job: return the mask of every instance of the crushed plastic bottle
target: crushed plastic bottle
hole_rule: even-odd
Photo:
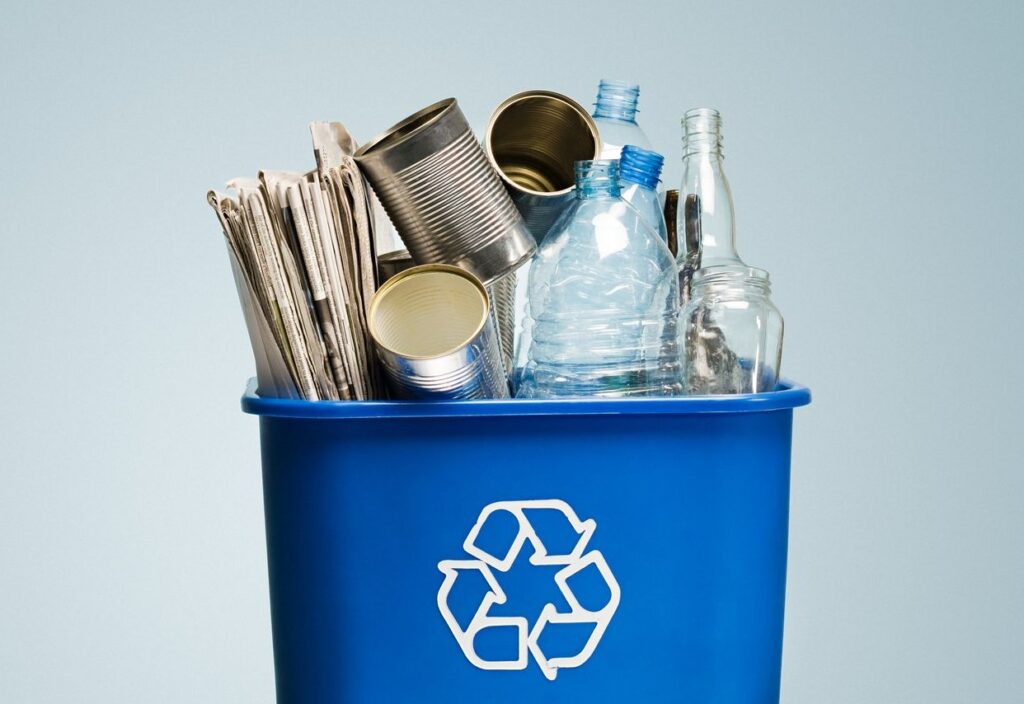
[[[621,197],[638,211],[644,220],[668,244],[668,231],[664,213],[657,191],[664,160],[663,156],[655,152],[633,145],[625,145],[620,156],[620,177]]]
[[[682,380],[677,334],[679,308],[678,270],[664,240],[645,223],[636,210],[621,199],[617,160],[576,162],[576,201],[544,241],[533,261],[530,273],[527,323],[531,330],[527,360],[516,395],[520,398],[661,396],[681,394]]]

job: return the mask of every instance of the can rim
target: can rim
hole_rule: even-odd
[[[503,399],[443,401],[314,401],[260,397],[257,392],[257,382],[252,378],[240,402],[243,412],[265,417],[298,419],[353,420],[428,418],[460,418],[546,416],[678,416],[786,412],[811,403],[811,391],[806,387],[788,380],[781,380],[774,391],[753,394],[620,399],[589,398],[549,400]]]
[[[385,148],[390,150],[410,140],[421,133],[442,118],[457,102],[453,96],[436,102],[410,115],[377,135],[357,150],[353,156],[356,160],[369,157],[379,153],[378,149],[385,140],[399,130],[421,119],[427,114],[434,113],[419,126],[398,138]]]
[[[406,249],[397,249],[392,251],[380,254],[377,257],[379,262],[386,262],[412,260],[410,252]]]
[[[581,104],[570,97],[557,92],[537,89],[519,92],[502,101],[493,111],[487,125],[483,142],[486,156],[503,182],[518,191],[534,196],[555,198],[566,195],[574,190],[575,185],[556,191],[537,191],[524,187],[510,179],[499,165],[494,155],[491,145],[491,137],[495,123],[502,113],[510,106],[527,98],[540,97],[547,97],[556,99],[564,102],[581,116],[593,135],[595,143],[595,152],[592,159],[599,158],[602,148],[602,142],[598,128],[592,117]]]
[[[490,301],[485,285],[475,276],[461,267],[445,264],[436,263],[415,266],[400,272],[391,277],[374,293],[367,311],[367,322],[371,338],[377,346],[395,356],[410,360],[429,360],[456,354],[470,345],[481,333],[489,319]],[[438,355],[412,355],[393,349],[381,341],[377,333],[375,312],[379,308],[381,300],[388,291],[404,280],[413,276],[435,272],[444,272],[457,275],[472,283],[482,296],[484,305],[481,318],[465,342]]]

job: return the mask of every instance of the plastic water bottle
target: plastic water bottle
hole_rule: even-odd
[[[623,147],[620,158],[620,175],[621,197],[636,209],[647,224],[660,235],[663,241],[668,242],[668,233],[664,212],[659,199],[657,189],[665,157],[657,153],[634,145],[628,144]]]
[[[600,82],[593,116],[598,127],[602,142],[601,159],[618,159],[623,146],[628,144],[647,149],[651,147],[650,141],[636,121],[639,85],[622,81],[602,79]]]
[[[632,145],[625,145],[622,150],[619,166],[621,197],[636,209],[647,224],[667,243],[667,225],[656,189],[659,182],[664,160],[661,154]],[[528,278],[532,263],[528,262],[520,269],[515,302],[517,317],[515,334],[516,344],[510,377],[513,393],[520,387],[527,362],[532,332],[530,323],[524,316],[528,291]],[[560,230],[557,221],[552,230]],[[565,218],[568,214],[563,212],[561,219]],[[540,239],[537,244],[542,245],[544,240]]]
[[[531,328],[528,357],[516,395],[520,398],[659,396],[680,394],[682,387],[677,331],[679,309],[677,267],[665,243],[643,220],[637,211],[621,199],[617,160],[576,161],[576,201],[544,241],[533,260],[530,273],[527,323]]]

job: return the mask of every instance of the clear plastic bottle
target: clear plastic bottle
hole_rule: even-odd
[[[622,146],[629,144],[650,150],[651,143],[636,121],[636,117],[639,92],[639,85],[623,81],[601,79],[593,116],[598,127],[602,142],[601,159],[619,159]]]
[[[678,308],[678,271],[666,244],[620,196],[617,160],[576,162],[576,200],[558,226],[549,233],[534,258],[530,273],[527,323],[531,328],[528,357],[516,394],[520,398],[652,396],[673,395],[681,392],[681,370],[677,336]]]
[[[528,308],[530,273],[533,268],[536,256],[522,265],[516,272],[517,281],[514,301],[515,311],[514,349],[509,381],[513,396],[517,393],[522,381],[528,361],[530,348],[532,341],[532,325]],[[562,225],[572,210],[571,205],[556,219],[548,233],[552,237],[562,229]],[[537,240],[538,251],[548,237]]]
[[[684,387],[687,394],[732,394],[771,391],[777,383],[781,361],[784,324],[782,316],[770,299],[770,280],[767,272],[758,268],[724,265],[700,268],[694,276],[692,296],[681,313]]]
[[[623,147],[619,162],[621,197],[638,211],[644,220],[668,244],[668,233],[664,212],[657,191],[664,160],[663,156],[657,153],[628,143]]]

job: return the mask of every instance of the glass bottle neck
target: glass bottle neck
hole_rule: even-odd
[[[683,161],[683,181],[681,185],[679,198],[680,202],[679,210],[682,226],[688,226],[688,235],[696,228],[699,240],[701,266],[706,266],[740,261],[736,248],[735,235],[734,209],[730,187],[724,171],[722,157],[718,153],[705,152],[689,154]],[[688,249],[694,244],[692,235],[688,239]]]
[[[615,119],[635,124],[639,92],[639,85],[618,81],[601,80],[593,114],[594,118]]]

